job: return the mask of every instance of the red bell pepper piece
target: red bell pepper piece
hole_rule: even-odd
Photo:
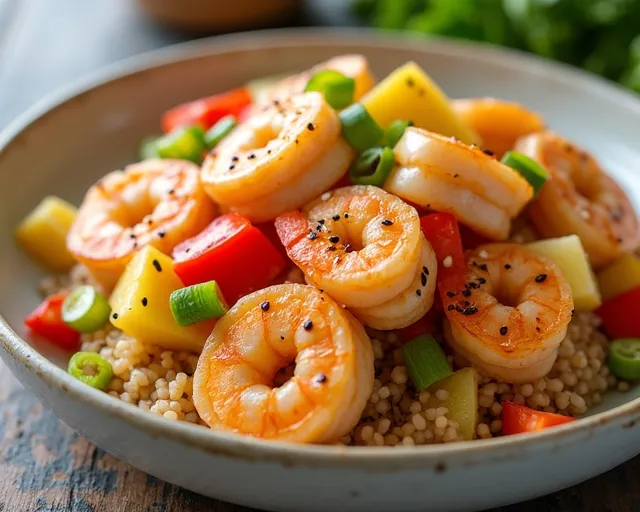
[[[423,233],[435,251],[438,264],[437,275],[437,280],[441,295],[444,289],[462,289],[466,265],[460,233],[457,221],[454,216],[448,213],[438,212],[421,217],[420,222]]]
[[[532,432],[574,421],[574,418],[557,414],[537,411],[525,406],[503,400],[501,403],[502,407],[502,430],[504,435],[509,435],[528,432]]]
[[[610,337],[614,339],[619,338],[640,337],[640,286],[632,289],[610,298],[606,299],[602,304],[595,312],[601,318],[604,329]]]
[[[467,227],[463,225],[459,225],[460,234],[462,242],[463,247],[468,250],[473,250],[479,246],[492,242],[486,238]]]
[[[184,284],[189,285],[215,280],[227,301],[232,304],[245,295],[269,285],[274,278],[285,268],[285,260],[265,235],[245,218],[237,214],[232,213],[217,218],[199,234],[175,247],[173,252],[174,270]]]
[[[247,88],[244,87],[179,105],[165,112],[162,118],[162,129],[166,134],[180,127],[199,125],[205,130],[211,127],[224,116],[231,115],[238,117],[243,110],[253,101]]]
[[[80,341],[80,333],[68,326],[62,319],[62,305],[68,293],[60,293],[49,297],[45,300],[30,314],[25,318],[24,323],[30,330],[62,348],[68,350],[74,350],[78,348]]]

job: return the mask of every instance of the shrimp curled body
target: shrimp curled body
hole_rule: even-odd
[[[204,191],[199,180],[199,167],[187,161],[166,159],[158,160],[152,159],[128,166],[122,171],[115,171],[105,176],[88,190],[67,238],[67,246],[70,252],[80,263],[84,264],[95,279],[108,291],[114,286],[135,251],[147,245],[151,245],[168,255],[175,245],[197,234],[212,221],[216,213],[216,208]]]
[[[352,186],[325,193],[322,197],[306,206],[303,211],[290,212],[276,218],[276,228],[289,256],[303,271],[308,282],[324,290],[334,299],[348,307],[355,316],[371,327],[386,330],[404,327],[420,319],[433,305],[437,266],[434,251],[421,232],[419,220],[416,210],[392,195],[374,186]]]
[[[346,311],[325,294],[309,286],[296,284],[285,284],[263,289],[241,299],[216,325],[199,359],[194,378],[194,403],[201,417],[211,428],[267,439],[304,443],[330,443],[348,433],[357,424],[373,389],[374,375],[373,353],[370,340],[361,325]],[[293,377],[279,387],[273,387],[273,380],[278,370],[296,361]]]
[[[203,162],[202,179],[207,193],[226,211],[236,212],[255,222],[261,222],[273,219],[279,214],[299,207],[329,188],[345,174],[354,156],[354,152],[341,136],[341,124],[335,112],[319,92],[308,92],[277,103],[263,111],[252,115],[225,137]]]
[[[533,195],[533,190],[526,180],[513,170],[476,148],[468,146],[456,140],[438,135],[419,128],[409,127],[394,149],[398,164],[385,183],[384,189],[400,197],[424,207],[440,211],[450,211],[459,221],[492,240],[503,240],[508,237],[511,220],[518,214]]]
[[[595,159],[580,148],[552,132],[541,132],[519,140],[516,148],[542,164],[549,174],[549,178],[528,210],[530,218],[539,232],[545,237],[554,237],[575,234],[579,236],[593,266],[598,269],[614,261],[621,253],[633,251],[640,242],[640,231],[638,221],[630,201],[621,187],[603,171]]]
[[[480,370],[492,377],[510,383],[530,382],[547,375],[556,359],[559,345],[564,338],[572,315],[573,301],[570,286],[555,264],[535,255],[521,244],[492,244],[479,247],[466,255],[467,266],[464,277],[464,289],[448,290],[442,295],[446,316],[444,332],[450,346]]]

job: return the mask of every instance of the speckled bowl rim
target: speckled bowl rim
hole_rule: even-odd
[[[0,315],[0,343],[14,359],[48,385],[59,388],[75,400],[115,416],[134,427],[146,430],[151,436],[164,438],[227,457],[327,468],[371,469],[374,464],[386,469],[437,468],[444,460],[451,461],[464,456],[484,458],[488,462],[512,457],[514,451],[533,450],[539,443],[558,445],[579,438],[587,438],[610,423],[632,426],[640,420],[640,398],[595,415],[552,429],[531,434],[495,438],[481,441],[411,447],[399,447],[389,450],[372,447],[356,447],[301,445],[262,440],[206,429],[186,423],[169,421],[132,406],[83,384],[49,361],[16,334]],[[516,51],[481,44],[422,37],[363,29],[305,29],[280,29],[227,35],[178,44],[118,62],[49,95],[11,123],[0,135],[0,152],[6,149],[21,134],[40,122],[51,112],[64,107],[69,100],[90,93],[108,82],[125,79],[130,75],[186,59],[232,51],[298,44],[318,46],[333,46],[335,41],[374,48],[408,49],[443,55],[472,57],[479,61],[492,62],[499,60],[507,64],[514,73],[525,70],[548,76],[617,103],[631,115],[640,117],[640,99],[615,84],[568,66]]]

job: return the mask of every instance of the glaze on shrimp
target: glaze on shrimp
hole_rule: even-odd
[[[346,311],[325,294],[312,287],[298,284],[284,284],[261,290],[243,298],[217,323],[199,359],[194,378],[193,401],[201,417],[211,428],[267,439],[303,443],[331,443],[348,433],[356,425],[373,390],[374,370],[371,343],[362,326]],[[274,387],[273,381],[277,371],[292,363],[296,364],[292,377],[280,387]]]

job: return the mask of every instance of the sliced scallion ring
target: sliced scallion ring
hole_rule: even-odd
[[[342,134],[351,147],[360,153],[371,147],[378,145],[384,135],[384,131],[377,123],[362,104],[355,103],[339,113],[339,117],[342,124]]]
[[[383,145],[388,146],[394,148],[404,133],[407,127],[413,126],[413,122],[409,121],[401,120],[396,120],[389,125],[387,129],[383,138]]]
[[[72,328],[80,332],[94,332],[105,326],[109,319],[110,309],[108,302],[93,286],[85,285],[77,288],[70,293],[65,299],[62,306],[62,318],[64,322]]]
[[[345,108],[352,103],[355,91],[355,79],[348,77],[335,70],[326,69],[326,70],[319,71],[312,76],[305,87],[305,92],[310,91],[317,91],[322,93],[331,107],[337,110]]]
[[[501,163],[510,167],[517,171],[522,176],[526,179],[533,188],[535,198],[548,178],[548,172],[539,163],[527,156],[521,153],[513,151],[507,151],[501,159]]]
[[[109,384],[113,376],[113,369],[109,362],[96,353],[88,352],[77,352],[71,358],[68,365],[68,373],[75,378],[90,386],[103,391]]]
[[[608,364],[612,374],[619,378],[629,380],[640,380],[640,339],[636,338],[624,338],[615,340],[610,343],[608,350]]]
[[[157,140],[162,136],[154,135],[143,138],[139,147],[139,154],[140,160],[150,159],[159,157],[156,145]]]
[[[189,160],[199,164],[202,160],[203,154],[206,149],[204,138],[204,130],[198,126],[190,126],[177,129],[166,135],[156,140],[155,145],[159,157],[164,158],[172,158]]]
[[[444,352],[435,339],[430,335],[423,335],[415,338],[403,346],[402,351],[402,356],[408,372],[409,376],[417,390],[421,391],[429,387],[438,381],[452,374],[452,370]]]
[[[204,139],[208,149],[212,149],[225,137],[226,137],[237,124],[236,118],[232,115],[227,115],[214,124],[204,135]]]
[[[198,322],[215,318],[219,318],[227,312],[228,308],[220,289],[215,281],[197,284],[176,290],[170,294],[170,307],[176,323],[180,326],[187,326]]]
[[[374,147],[366,150],[354,161],[349,170],[349,176],[351,183],[359,185],[372,185],[382,187],[394,166],[395,162],[394,150],[389,147]]]

